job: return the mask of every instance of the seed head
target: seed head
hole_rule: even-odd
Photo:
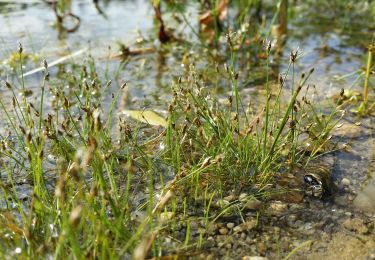
[[[272,45],[270,40],[266,39],[264,40],[263,41],[263,47],[267,52],[268,53],[271,51]]]
[[[211,162],[211,157],[207,157],[209,158],[206,158],[202,164],[201,168],[204,168],[208,166]]]
[[[11,84],[7,81],[5,81],[5,84],[8,89],[12,89],[12,88]]]
[[[46,71],[48,68],[48,64],[46,60],[47,59],[43,59],[43,66]]]
[[[22,44],[19,42],[18,53],[21,54],[22,54],[23,50]]]
[[[81,218],[82,210],[83,210],[82,206],[79,205],[77,206],[71,211],[69,219],[70,224],[74,227],[76,227],[79,223]]]
[[[290,57],[290,61],[291,63],[295,63],[297,59],[298,55],[298,47],[296,50],[292,51],[291,50]]]
[[[291,120],[289,124],[289,128],[294,129],[296,125],[295,121],[293,120]]]

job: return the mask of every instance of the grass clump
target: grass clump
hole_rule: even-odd
[[[39,105],[34,104],[24,95],[20,99],[16,94],[16,88],[9,82],[4,83],[12,94],[13,107],[9,108],[1,98],[1,104],[11,134],[2,137],[1,162],[8,179],[0,182],[3,208],[0,213],[1,251],[8,255],[27,257],[51,256],[55,258],[115,258],[132,255],[138,259],[143,259],[151,251],[153,256],[162,256],[166,250],[170,253],[178,254],[193,247],[201,247],[207,232],[201,232],[198,241],[191,241],[189,225],[191,219],[203,220],[206,229],[220,217],[235,208],[236,213],[241,214],[241,206],[220,204],[220,200],[232,189],[236,194],[245,189],[251,196],[260,196],[279,174],[297,164],[309,161],[307,155],[315,156],[329,139],[329,133],[337,122],[333,120],[338,112],[337,108],[328,116],[322,117],[312,106],[307,94],[310,87],[306,84],[313,70],[301,75],[287,101],[282,98],[289,69],[275,85],[267,78],[265,103],[256,107],[242,97],[238,85],[238,75],[234,65],[219,67],[216,73],[232,92],[223,102],[223,97],[210,95],[210,86],[203,81],[198,69],[191,65],[187,74],[172,84],[173,97],[168,107],[167,127],[157,127],[123,118],[113,121],[117,100],[126,85],[119,86],[107,106],[102,97],[111,89],[112,81],[102,83],[96,71],[94,62],[90,59],[87,65],[64,75],[60,79],[50,79],[47,61],[43,64],[44,68]],[[298,141],[300,135],[308,133],[312,141],[312,149],[307,153]],[[186,225],[187,231],[184,237],[175,236],[176,227]],[[173,244],[174,249],[165,244],[165,238],[171,236],[178,242]],[[20,184],[26,184],[29,197],[21,197]],[[45,109],[46,97],[53,96],[50,110]],[[19,55],[22,70],[23,51],[20,45]],[[28,90],[22,78],[21,92]],[[267,45],[268,60],[271,53],[271,46]],[[198,207],[195,217],[191,215]]]

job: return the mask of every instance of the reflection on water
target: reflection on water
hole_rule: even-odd
[[[34,1],[29,4],[23,4],[3,5],[0,17],[0,41],[1,46],[0,59],[3,59],[16,49],[16,42],[22,42],[26,51],[38,53],[49,61],[57,58],[67,47],[73,52],[85,46],[91,46],[92,54],[103,56],[108,54],[108,45],[112,46],[112,52],[116,51],[116,42],[134,43],[139,36],[139,32],[143,37],[153,33],[153,11],[148,0],[118,1],[108,1],[100,2],[98,10],[90,0],[73,1],[71,11],[82,19],[79,29],[74,33],[68,34],[64,33],[60,34],[53,25],[56,19],[51,6],[41,1]],[[364,66],[363,56],[365,52],[364,48],[370,39],[371,31],[366,35],[362,30],[355,28],[343,32],[341,23],[333,23],[329,16],[320,18],[321,23],[316,24],[316,14],[301,10],[290,21],[287,40],[280,59],[273,61],[280,64],[280,72],[284,71],[288,63],[290,51],[298,47],[302,50],[297,70],[302,71],[312,67],[316,69],[311,81],[317,85],[318,91],[324,97],[336,93],[344,86],[348,86],[353,82],[357,75],[347,78],[343,81],[333,80],[335,76],[340,76],[350,73]],[[163,53],[155,60],[149,56],[150,68],[156,68],[157,72],[150,75],[138,83],[155,92],[159,90],[163,82],[165,68],[160,68],[163,64],[170,65],[167,70],[177,65],[180,61],[172,59],[174,54],[167,54]],[[195,3],[187,3],[191,10],[190,13],[197,12]],[[185,28],[182,32],[189,35],[188,39],[194,37],[189,29]],[[175,27],[175,24],[171,18],[168,22],[170,27]],[[357,21],[353,26],[361,26]],[[124,77],[132,76],[125,73]],[[147,84],[142,84],[145,79]],[[192,24],[196,23],[195,19]]]
[[[4,14],[0,15],[0,31],[1,47],[7,51],[11,51],[15,49],[16,43],[19,41],[23,43],[24,47],[39,52],[45,52],[49,53],[67,45],[72,48],[92,42],[94,46],[105,45],[116,40],[130,41],[135,38],[136,33],[136,29],[144,30],[152,26],[152,12],[148,0],[126,1],[109,1],[103,4],[102,9],[107,16],[100,15],[91,1],[86,0],[84,1],[72,1],[72,12],[81,18],[81,23],[77,32],[67,35],[64,37],[59,37],[58,32],[53,26],[56,19],[52,7],[42,2],[30,5],[18,5],[13,8]]]

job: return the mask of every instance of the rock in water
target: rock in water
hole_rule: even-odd
[[[306,171],[303,177],[306,185],[306,194],[314,197],[321,198],[325,195],[332,195],[336,188],[333,182],[331,174],[333,169],[334,163],[334,155],[327,155],[322,157],[312,160],[306,169]]]
[[[359,218],[355,218],[351,219],[347,219],[347,220],[343,222],[343,226],[347,229],[353,231],[354,231],[360,234],[364,234],[368,232],[368,229],[366,225],[365,225],[363,220]]]

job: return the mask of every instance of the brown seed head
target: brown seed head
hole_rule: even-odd
[[[74,227],[75,227],[79,224],[81,217],[82,211],[83,209],[81,205],[76,206],[72,211],[71,211],[69,219],[70,224]]]

